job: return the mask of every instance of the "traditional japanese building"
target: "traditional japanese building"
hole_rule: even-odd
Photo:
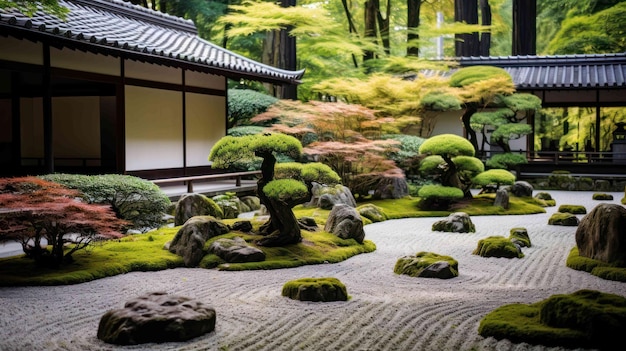
[[[305,71],[287,71],[268,66],[236,54],[200,38],[193,22],[134,5],[120,0],[60,0],[59,4],[70,10],[65,20],[40,12],[31,17],[12,10],[0,10],[0,173],[6,175],[51,173],[57,171],[84,173],[118,173],[138,175],[150,178],[202,174],[210,171],[210,163],[207,158],[212,145],[226,134],[227,104],[227,79],[248,79],[279,85],[297,85]]]

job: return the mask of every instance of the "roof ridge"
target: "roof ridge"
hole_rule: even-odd
[[[98,8],[110,12],[115,13],[161,26],[196,34],[198,33],[197,29],[193,21],[151,9],[136,5],[124,0],[65,0],[65,2],[71,2],[94,8]]]
[[[592,54],[545,55],[530,55],[508,56],[482,56],[460,57],[456,58],[462,66],[470,63],[476,65],[487,65],[495,63],[499,66],[516,66],[523,65],[542,66],[548,64],[579,64],[602,63],[606,64],[615,63],[624,63],[626,60],[626,52],[618,53]]]

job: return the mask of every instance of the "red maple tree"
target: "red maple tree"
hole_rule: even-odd
[[[40,265],[57,266],[64,262],[71,262],[73,253],[103,239],[121,237],[120,229],[128,222],[117,218],[110,206],[83,203],[79,197],[80,193],[53,182],[34,177],[18,177],[16,178],[0,178],[0,241],[14,240],[19,242],[27,256],[32,258]],[[47,240],[47,245],[43,245],[43,239]]]

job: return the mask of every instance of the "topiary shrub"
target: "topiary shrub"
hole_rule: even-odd
[[[165,222],[164,217],[171,203],[169,199],[158,186],[147,180],[138,177],[117,174],[97,175],[55,174],[49,174],[41,177],[41,178],[61,184],[69,188],[78,190],[82,193],[84,198],[88,203],[109,204],[118,217],[132,223],[131,227],[144,231],[162,226]]]
[[[461,189],[454,187],[449,187],[438,185],[425,185],[419,190],[418,195],[421,199],[419,203],[419,208],[426,210],[447,210],[451,204],[464,198],[464,194]]]
[[[565,204],[560,206],[559,205],[558,212],[564,213],[579,214],[586,214],[587,212],[585,207],[581,205],[571,205]]]
[[[412,277],[421,277],[432,278],[449,279],[458,276],[458,261],[449,256],[445,256],[430,252],[420,252],[413,256],[406,256],[398,259],[394,267],[394,273],[408,275]]]
[[[384,139],[391,139],[401,142],[397,147],[397,151],[392,151],[388,156],[388,158],[394,161],[404,172],[406,177],[410,179],[416,177],[419,173],[420,160],[424,157],[419,154],[419,148],[426,139],[414,135],[396,134],[388,134],[381,137]]]
[[[242,125],[249,125],[251,118],[267,110],[270,106],[279,100],[275,97],[252,90],[246,89],[228,89],[228,124],[229,128]]]
[[[491,185],[495,185],[497,188],[501,185],[510,185],[514,184],[516,179],[515,175],[508,171],[503,169],[491,169],[486,171],[479,174],[472,179],[472,183],[478,186],[485,187]]]
[[[626,328],[626,297],[592,290],[580,290],[570,294],[553,295],[547,299],[533,304],[512,304],[499,307],[488,314],[481,320],[478,330],[479,334],[484,337],[493,337],[499,340],[507,339],[515,343],[527,343],[539,345],[572,348],[590,348],[604,350],[614,350],[616,345],[622,344],[623,332]]]
[[[550,225],[573,226],[578,226],[579,222],[579,220],[574,214],[557,212],[558,213],[555,213],[549,218],[548,223]]]
[[[481,256],[482,257],[493,257],[516,258],[521,258],[525,256],[518,247],[509,239],[502,236],[491,236],[484,239],[479,240],[477,247],[472,254]]]
[[[329,277],[324,278],[303,278],[290,281],[284,284],[282,291],[282,296],[285,296],[295,300],[304,301],[322,302],[339,301],[346,301],[349,299],[345,285],[335,278]]]
[[[614,199],[612,195],[611,194],[601,193],[595,193],[592,195],[592,199],[595,200],[612,200]]]
[[[495,169],[505,169],[509,170],[514,168],[519,165],[529,163],[524,155],[513,153],[503,153],[501,154],[497,154],[493,156],[488,160],[486,162],[487,167]]]

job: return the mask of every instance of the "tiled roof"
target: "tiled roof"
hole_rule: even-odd
[[[461,67],[481,65],[489,65],[503,68],[511,75],[515,84],[518,89],[531,89],[596,88],[626,88],[626,53],[610,54],[542,56],[477,57],[464,57],[457,59]]]
[[[236,54],[200,38],[193,22],[119,0],[59,0],[59,4],[70,10],[65,21],[39,11],[32,18],[10,9],[0,10],[0,36],[10,31],[26,37],[42,40],[52,37],[56,43],[70,47],[77,47],[113,55],[126,55],[147,61],[176,66],[185,65],[232,77],[239,77],[275,83],[298,83],[304,74],[304,70],[296,71],[283,70],[263,64]]]

